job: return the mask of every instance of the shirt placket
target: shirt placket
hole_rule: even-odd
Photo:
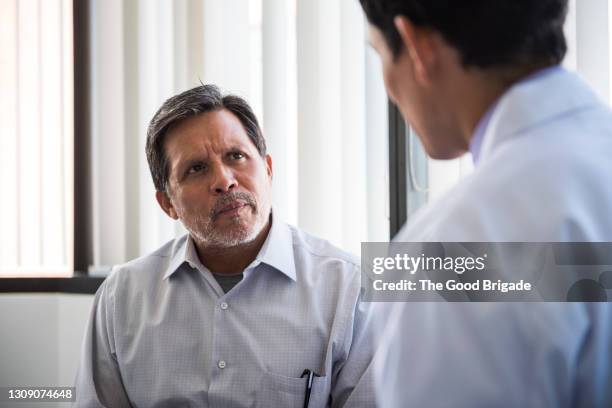
[[[215,304],[213,316],[213,333],[211,359],[211,379],[208,398],[210,407],[221,407],[227,405],[230,397],[234,394],[231,389],[231,381],[230,383],[231,372],[237,369],[236,364],[230,352],[231,348],[232,335],[228,329],[231,310],[230,299],[225,295],[218,298]]]
[[[242,406],[246,403],[241,396],[247,396],[250,390],[239,390],[234,387],[231,380],[235,373],[241,370],[240,362],[235,359],[236,352],[233,338],[241,334],[233,332],[231,322],[233,310],[232,300],[240,294],[232,290],[226,294],[222,293],[216,298],[212,321],[212,343],[210,366],[210,384],[208,394],[208,402],[210,407],[231,407]],[[254,261],[243,273],[245,278],[237,285],[243,285],[248,282],[250,273],[259,265],[260,261]],[[211,274],[209,282],[214,291],[218,292],[210,280],[214,280]],[[242,371],[239,375],[247,375]]]

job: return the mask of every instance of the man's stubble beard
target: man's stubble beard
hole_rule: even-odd
[[[240,211],[251,210],[255,217],[254,223],[250,224],[242,216],[238,215],[231,217],[229,221],[231,225],[223,229],[218,228],[215,223],[214,207],[210,214],[203,214],[198,216],[188,225],[184,221],[183,224],[195,241],[204,247],[220,249],[229,248],[250,243],[254,241],[265,227],[269,218],[270,212],[269,206],[265,214],[262,213],[261,209],[250,194],[242,193],[235,193],[222,200],[229,201],[233,199],[241,199],[247,202],[246,208]]]

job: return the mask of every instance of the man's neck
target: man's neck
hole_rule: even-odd
[[[520,69],[515,69],[506,71],[498,70],[494,71],[472,70],[468,76],[469,80],[463,83],[467,86],[461,94],[465,96],[461,104],[456,104],[463,110],[461,115],[462,120],[460,125],[463,138],[468,146],[474,134],[476,127],[491,106],[512,86],[537,71],[547,66],[534,64]]]
[[[271,219],[269,219],[266,225],[253,241],[235,246],[226,248],[216,247],[206,247],[194,241],[197,253],[202,264],[212,272],[218,274],[235,274],[244,271],[253,261],[261,249],[269,233],[271,226]]]

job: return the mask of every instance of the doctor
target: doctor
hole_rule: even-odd
[[[396,241],[612,241],[612,114],[580,78],[558,66],[567,50],[562,30],[568,3],[564,0],[475,0],[457,5],[447,0],[360,0],[370,24],[370,42],[381,58],[387,92],[420,137],[428,154],[434,159],[452,159],[470,151],[475,161],[475,171],[441,199],[422,209],[398,234]],[[612,308],[610,303],[396,303],[388,321],[378,375],[381,407],[612,407]]]

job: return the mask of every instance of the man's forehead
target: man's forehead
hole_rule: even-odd
[[[219,145],[212,147],[207,145],[203,145],[203,148],[199,149],[188,148],[182,149],[180,148],[173,152],[171,160],[176,164],[185,163],[195,161],[205,160],[212,156],[225,154],[229,152],[240,151],[245,151],[244,144],[234,144],[226,143],[228,144]]]
[[[172,150],[178,150],[186,146],[195,147],[199,146],[204,147],[242,147],[249,146],[255,147],[239,119],[229,111],[225,110],[220,111],[206,112],[186,119],[172,126],[168,131],[164,143],[166,148]]]
[[[218,136],[247,135],[243,125],[239,118],[227,109],[218,110],[200,113],[186,118],[172,125],[167,132],[168,136],[175,135],[187,135],[196,134],[204,136],[209,134]]]

